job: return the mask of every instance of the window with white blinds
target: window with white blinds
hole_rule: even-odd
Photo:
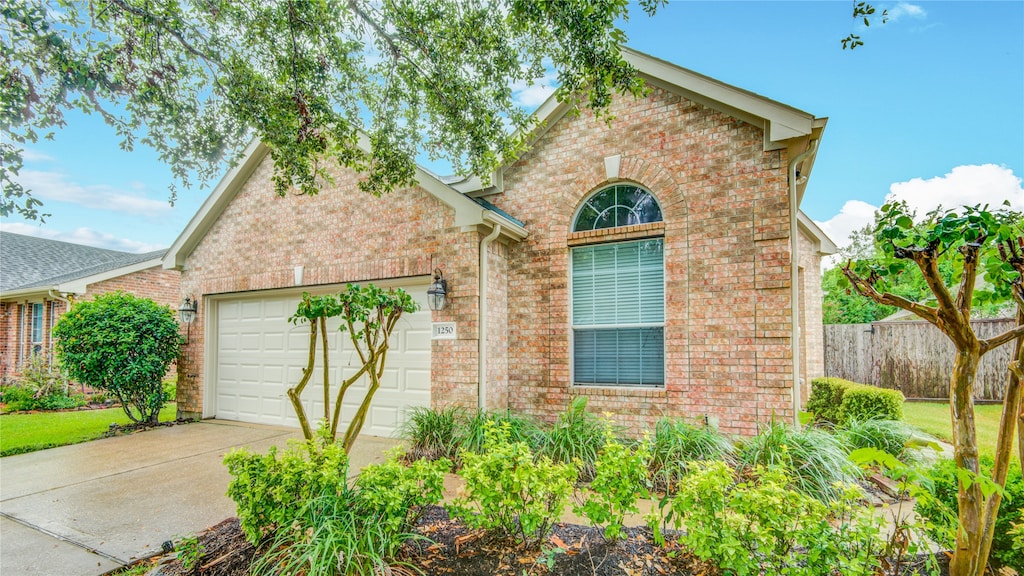
[[[572,280],[573,376],[575,384],[631,386],[659,386],[664,384],[664,239],[654,238],[645,240],[579,247],[572,249]]]

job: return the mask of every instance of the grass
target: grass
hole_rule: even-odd
[[[906,402],[904,406],[904,420],[923,431],[948,442],[952,442],[951,420],[949,404],[944,403]],[[1002,408],[1001,404],[975,405],[975,420],[980,454],[994,456]],[[1017,454],[1016,432],[1012,453]]]
[[[88,441],[102,437],[112,423],[124,425],[131,423],[121,407],[107,409],[60,412],[44,412],[0,415],[0,456],[6,456]],[[159,421],[167,421],[175,419],[176,405],[169,402],[160,412]]]

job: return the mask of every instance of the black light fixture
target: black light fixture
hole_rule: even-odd
[[[427,292],[429,308],[433,311],[438,311],[444,309],[447,303],[447,298],[448,288],[446,280],[444,279],[442,271],[439,268],[434,270],[433,282]]]
[[[182,322],[189,325],[194,321],[197,310],[197,302],[193,301],[191,297],[187,297],[178,310]]]

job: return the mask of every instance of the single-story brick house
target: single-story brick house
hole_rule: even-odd
[[[197,298],[200,307],[189,347],[187,377],[179,380],[179,413],[295,426],[285,389],[295,384],[306,361],[306,328],[287,322],[302,292],[338,291],[349,282],[401,287],[413,294],[424,310],[405,317],[388,358],[388,371],[364,433],[390,434],[408,406],[457,404],[494,410],[511,409],[551,420],[574,395],[588,395],[592,411],[611,412],[619,423],[637,428],[665,415],[709,419],[728,432],[749,434],[772,416],[794,421],[810,378],[822,374],[820,258],[836,246],[798,209],[827,120],[628,49],[626,55],[653,88],[645,99],[620,98],[611,108],[616,119],[609,125],[590,114],[571,115],[552,98],[536,111],[541,121],[531,150],[493,175],[486,187],[479,178],[446,178],[418,169],[418,185],[376,198],[356,190],[359,174],[336,169],[335,183],[316,196],[275,197],[271,183],[272,163],[266,148],[256,141],[217,187],[165,256],[164,267],[182,271],[182,295]],[[441,270],[448,283],[449,306],[433,313],[424,304],[434,270]],[[334,334],[332,365],[341,374],[354,370],[345,335]],[[315,390],[307,392],[313,418],[323,413]],[[446,338],[431,337],[444,325]]]
[[[140,254],[111,250],[0,231],[0,381],[18,374],[22,364],[33,354],[51,354],[53,347],[51,330],[60,315],[67,311],[70,300],[89,299],[99,294],[118,290],[149,298],[175,309],[179,308],[180,273],[161,267],[163,250]]]

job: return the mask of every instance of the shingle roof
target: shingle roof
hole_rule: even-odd
[[[47,286],[82,278],[161,257],[163,250],[140,254],[104,249],[0,231],[0,292]]]

